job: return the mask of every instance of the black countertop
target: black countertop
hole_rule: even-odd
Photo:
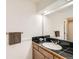
[[[56,52],[58,54],[62,55],[62,56],[67,58],[68,59],[73,59],[73,43],[71,42],[66,41],[62,40],[60,40],[53,38],[48,38],[50,37],[46,38],[46,41],[42,40],[41,42],[39,39],[40,37],[33,37],[32,40],[33,41],[38,44],[41,44],[45,42],[51,42],[51,41],[55,42],[59,41],[57,44],[61,45],[63,48],[62,50],[55,50],[49,49],[52,51]],[[43,37],[43,38],[44,38],[45,37]],[[42,37],[41,37],[41,38],[42,38]]]

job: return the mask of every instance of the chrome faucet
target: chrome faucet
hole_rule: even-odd
[[[39,38],[40,41],[43,41],[43,38]]]
[[[52,43],[58,44],[59,43],[59,39],[58,41],[53,41],[51,40]]]
[[[44,41],[46,41],[46,38],[44,38]]]

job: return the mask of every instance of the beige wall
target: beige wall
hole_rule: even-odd
[[[6,24],[7,22],[6,27],[6,31],[9,32],[23,32],[22,37],[22,42],[18,44],[12,45],[10,46],[8,43],[8,35],[7,38],[7,45],[6,43],[7,51],[6,49],[7,53],[7,59],[32,59],[31,52],[32,54],[31,50],[32,46],[31,48],[31,40],[32,36],[42,35],[42,26],[41,28],[42,24],[41,25],[42,21],[41,15],[37,15],[35,11],[36,11],[34,4],[30,1],[32,0],[6,0]]]

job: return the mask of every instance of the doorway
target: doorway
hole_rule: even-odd
[[[69,41],[73,42],[73,19],[74,18],[71,17],[67,18],[67,19],[64,23],[64,39]]]

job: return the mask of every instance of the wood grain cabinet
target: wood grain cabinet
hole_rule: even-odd
[[[44,57],[40,52],[35,49],[34,50],[34,59],[44,59]]]
[[[45,56],[49,59],[53,59],[53,55],[46,51],[40,47],[39,50],[43,55],[44,53],[44,57]]]
[[[42,47],[38,44],[34,42],[32,44],[33,47],[32,48],[33,53],[32,54],[33,58],[31,59],[66,59],[66,58],[52,51],[51,53],[51,51],[46,49],[47,48]]]
[[[45,59],[48,59],[46,56]]]

